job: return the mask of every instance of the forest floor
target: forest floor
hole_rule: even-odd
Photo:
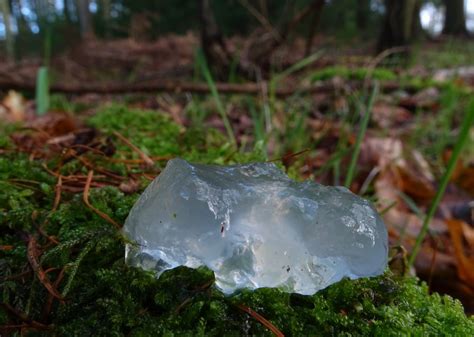
[[[300,63],[304,47],[297,41],[279,51],[278,63],[267,79],[249,84],[232,71],[224,82],[207,79],[195,56],[197,40],[192,35],[167,37],[150,44],[127,40],[103,43],[93,42],[51,60],[52,83],[49,114],[37,116],[31,91],[40,62],[32,60],[0,65],[0,90],[5,90],[0,107],[0,182],[5,193],[0,196],[0,257],[3,312],[0,317],[5,332],[10,333],[19,329],[50,330],[55,324],[64,335],[84,323],[74,315],[78,313],[109,328],[116,318],[120,334],[158,324],[161,332],[177,331],[179,314],[189,321],[180,331],[222,332],[226,323],[230,331],[245,331],[249,334],[280,328],[286,334],[325,330],[329,326],[337,327],[331,333],[353,331],[362,319],[366,327],[356,331],[362,334],[401,328],[387,318],[406,320],[402,313],[407,310],[396,296],[414,296],[408,304],[414,316],[422,316],[420,322],[410,321],[402,327],[408,331],[434,313],[421,313],[425,304],[421,299],[427,291],[448,294],[462,301],[466,314],[474,313],[474,135],[471,131],[413,267],[406,264],[454,149],[463,122],[474,106],[472,98],[474,87],[473,51],[461,41],[432,42],[415,48],[411,62],[365,55],[362,49],[336,47],[332,41],[321,41],[321,51]],[[205,270],[189,274],[176,272],[158,282],[122,265],[123,240],[116,234],[134,201],[147,184],[158,175],[168,159],[178,156],[195,162],[227,164],[255,161],[275,161],[295,179],[310,179],[328,185],[346,185],[354,192],[374,202],[388,227],[391,250],[389,271],[378,279],[356,282],[346,281],[308,299],[278,292],[244,292],[228,300],[212,287],[212,276]],[[455,306],[445,316],[432,318],[444,325],[461,319]],[[185,291],[167,294],[155,290],[175,283],[184,285]],[[427,289],[410,288],[415,282],[412,274],[426,282]],[[448,300],[431,297],[430,305],[450,305]],[[255,318],[256,326],[240,317],[243,311]],[[91,308],[100,296],[103,314]],[[360,146],[354,171],[347,170]],[[395,292],[389,300],[380,295],[389,288]],[[369,309],[369,297],[376,296],[376,307]],[[472,321],[460,324],[472,332]],[[393,278],[406,278],[396,287]],[[363,126],[364,117],[369,117],[367,131]],[[116,287],[109,297],[100,294]],[[315,307],[328,309],[309,314]],[[272,323],[251,312],[258,311]],[[139,316],[132,319],[123,310]],[[127,288],[135,281],[137,290]],[[89,284],[90,292],[80,285]],[[375,295],[366,294],[375,287]]]

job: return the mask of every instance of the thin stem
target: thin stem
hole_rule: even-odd
[[[218,93],[216,85],[214,81],[210,72],[204,56],[201,50],[198,53],[198,58],[200,67],[214,99],[219,113],[220,114],[230,141],[235,147],[237,143],[230,123],[221,100]]]
[[[418,235],[408,262],[408,267],[412,267],[421,248],[422,243],[428,232],[430,223],[433,218],[439,204],[443,196],[452,174],[456,166],[457,161],[466,142],[469,137],[470,128],[473,124],[474,120],[474,100],[472,100],[469,105],[467,112],[462,124],[460,132],[445,172],[441,180],[441,183],[426,215],[421,229]]]
[[[367,106],[365,113],[362,120],[352,156],[351,160],[346,177],[344,185],[346,188],[350,188],[355,172],[356,165],[360,151],[361,144],[364,138],[367,129],[373,104],[377,95],[379,88],[378,82],[374,82],[374,86],[370,97]]]

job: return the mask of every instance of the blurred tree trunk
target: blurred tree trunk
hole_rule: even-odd
[[[310,55],[312,50],[311,51],[312,44],[316,31],[317,28],[319,24],[322,12],[325,2],[325,0],[316,0],[312,3],[314,3],[313,12],[308,31],[307,38],[306,36],[305,57],[306,57]]]
[[[70,6],[70,0],[63,0],[63,13],[65,20],[67,24],[71,24],[72,22],[70,11],[71,11]]]
[[[201,26],[200,32],[201,34],[201,45],[209,67],[215,70],[218,77],[223,77],[227,75],[227,71],[231,63],[232,59],[223,39],[221,32],[218,26],[212,9],[210,0],[199,0],[199,14]]]
[[[89,9],[89,0],[75,0],[77,1],[77,5],[79,21],[81,37],[84,39],[85,38],[93,38],[94,34],[92,24],[91,15]]]
[[[15,57],[14,42],[14,38],[11,25],[11,10],[10,5],[8,0],[0,0],[0,8],[2,12],[5,29],[5,34],[6,42],[5,40],[6,50],[6,54],[9,61],[14,61]]]
[[[21,10],[22,8],[22,2],[21,0],[17,0],[15,1],[11,1],[12,6],[13,8],[13,3],[16,2],[17,14],[18,30],[18,34],[21,34],[21,32],[25,32],[25,31],[29,32],[30,30],[26,19]]]
[[[356,25],[359,31],[365,31],[367,28],[370,15],[370,0],[358,0],[356,6]]]
[[[443,0],[446,10],[445,19],[443,31],[443,34],[463,36],[463,35],[467,35],[466,21],[464,4],[464,0]]]
[[[102,15],[104,22],[104,34],[106,38],[110,38],[110,17],[111,5],[111,1],[109,0],[102,0],[101,3],[101,9]]]
[[[385,0],[385,14],[384,25],[380,34],[378,44],[378,50],[380,51],[394,47],[407,46],[414,41],[420,32],[420,25],[419,12],[421,4],[420,0]]]

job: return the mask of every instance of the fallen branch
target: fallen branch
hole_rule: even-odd
[[[75,83],[59,83],[53,84],[50,88],[51,92],[69,94],[108,94],[141,93],[172,92],[174,93],[187,92],[199,94],[206,94],[210,93],[210,89],[207,84],[169,80],[161,80],[159,81],[136,83],[103,83],[105,84],[87,82],[87,84]],[[306,94],[323,93],[331,93],[343,89],[342,85],[333,83],[332,81],[327,81],[309,85],[285,87],[280,87],[275,90],[275,95],[279,97],[285,97],[290,96],[296,93]],[[240,94],[257,95],[261,94],[261,84],[252,82],[242,84],[230,83],[216,83],[216,88],[220,94]],[[34,92],[35,88],[35,82],[5,80],[0,78],[0,90],[13,90]],[[381,90],[391,91],[401,88],[400,83],[395,81],[388,81],[380,84]],[[353,89],[361,88],[364,82],[360,81],[349,81],[343,86]],[[416,89],[412,86],[403,86],[403,88],[412,91]]]
[[[27,315],[19,311],[9,304],[7,303],[1,303],[0,305],[4,308],[9,312],[18,318],[22,321],[28,324],[28,325],[24,327],[29,327],[40,330],[50,330],[51,326],[46,325],[31,319],[27,317]]]

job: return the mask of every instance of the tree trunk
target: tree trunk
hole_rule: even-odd
[[[371,13],[370,12],[370,0],[359,0],[356,5],[356,25],[359,31],[364,31],[368,28],[369,18]]]
[[[77,5],[79,21],[81,37],[84,39],[85,38],[90,38],[94,37],[94,35],[92,25],[91,15],[89,9],[89,0],[77,0]]]
[[[70,9],[70,0],[63,0],[63,13],[65,20],[67,24],[71,24],[72,23]]]
[[[464,0],[444,0],[444,4],[446,9],[444,26],[443,30],[443,34],[454,35],[460,36],[467,35],[466,22],[464,3]]]
[[[394,47],[407,46],[412,43],[414,39],[418,36],[419,30],[419,18],[420,0],[385,0],[385,14],[384,25],[378,41],[378,50],[380,51]]]
[[[199,0],[199,11],[201,26],[201,45],[209,67],[211,67],[215,70],[218,77],[221,78],[227,75],[227,71],[231,63],[232,58],[227,48],[214,16],[211,5],[210,0]]]
[[[106,38],[109,38],[110,36],[110,17],[111,5],[111,1],[109,0],[102,0],[101,3],[101,9],[102,15],[104,22],[105,29],[104,30],[104,34]]]
[[[14,61],[15,57],[14,42],[14,38],[11,25],[11,12],[10,5],[8,0],[0,0],[0,8],[2,12],[3,16],[3,20],[5,28],[5,34],[6,42],[5,40],[6,50],[6,54],[9,61]]]

